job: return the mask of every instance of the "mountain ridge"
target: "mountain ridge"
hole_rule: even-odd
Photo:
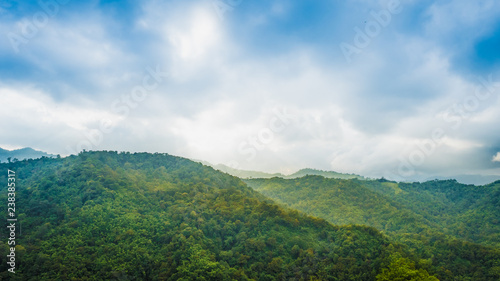
[[[0,148],[0,162],[8,162],[10,157],[10,161],[29,159],[35,159],[43,157],[56,157],[56,155],[50,154],[42,151],[36,150],[30,147],[25,147],[23,148],[11,150]]]
[[[310,168],[303,168],[291,174],[287,175],[280,173],[270,173],[259,171],[244,170],[240,169],[233,168],[223,164],[218,164],[214,165],[206,161],[192,160],[212,167],[215,169],[243,179],[256,178],[271,178],[276,177],[288,179],[296,178],[301,177],[308,175],[320,175],[329,178],[350,179],[352,178],[365,179],[365,177],[359,175],[353,174],[340,173],[333,171],[327,171],[318,169]]]
[[[369,180],[374,178],[367,177],[353,173],[341,173],[334,171],[324,170],[312,168],[303,168],[293,173],[286,175],[282,173],[270,173],[262,171],[256,171],[239,169],[233,168],[223,164],[213,164],[207,161],[191,159],[192,160],[229,174],[244,179],[267,178],[280,177],[278,178],[290,179],[297,178],[309,175],[319,175],[327,178],[348,179],[352,179]],[[437,179],[441,180],[454,179],[463,184],[486,185],[498,180],[500,180],[500,175],[473,175],[463,174],[465,175],[445,176],[431,176],[421,179],[409,180],[404,182],[425,182]],[[397,181],[402,182],[404,181]]]

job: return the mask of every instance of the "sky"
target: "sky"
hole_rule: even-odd
[[[467,1],[357,0],[348,1],[222,0],[180,1],[93,1],[43,0],[39,1],[1,1],[0,7],[0,147],[10,149],[29,147],[64,156],[87,150],[101,150],[161,152],[249,170],[290,173],[305,167],[400,180],[424,179],[435,176],[470,175],[500,175],[500,1]]]

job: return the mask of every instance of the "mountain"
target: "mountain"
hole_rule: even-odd
[[[18,221],[12,222],[4,221],[3,234],[14,226],[15,247],[0,243],[0,279],[23,280],[395,280],[438,280],[427,272],[428,264],[397,243],[392,242],[374,228],[366,226],[335,226],[322,219],[308,216],[297,211],[281,207],[246,185],[240,179],[186,159],[165,154],[101,152],[85,152],[64,158],[44,158],[0,164],[0,182],[16,184],[9,190],[0,188],[0,197],[16,204],[8,209]],[[7,204],[0,204],[0,213],[7,214]],[[15,195],[6,194],[14,189]],[[8,269],[16,270],[15,276]]]
[[[467,185],[459,183],[455,180],[435,180],[422,183],[400,183],[383,180],[347,180],[331,179],[315,176],[308,176],[294,180],[278,179],[248,179],[244,181],[256,190],[267,196],[296,209],[324,218],[335,224],[362,224],[374,227],[389,234],[400,233],[416,233],[424,230],[435,231],[468,241],[488,246],[500,247],[500,225],[498,219],[500,215],[500,181],[484,186]]]
[[[246,179],[246,183],[260,193],[290,207],[328,220],[334,224],[342,225],[359,224],[371,226],[387,233],[392,233],[401,230],[406,233],[422,231],[422,227],[429,228],[438,227],[435,223],[415,214],[394,201],[379,193],[364,186],[358,181],[334,179],[330,179],[320,176],[307,176],[291,180],[278,178],[268,179]]]
[[[479,186],[462,184],[454,180],[434,180],[421,183],[401,183],[377,181],[360,181],[360,184],[397,203],[414,213],[439,226],[438,231],[472,242],[488,246],[500,247],[500,180],[487,185]]]
[[[454,175],[456,176],[444,177],[440,176],[436,176],[428,178],[424,181],[431,181],[436,179],[441,180],[449,180],[449,179],[458,181],[459,182],[465,184],[482,185],[486,185],[494,182],[500,180],[500,176],[496,175]]]
[[[0,162],[8,162],[9,157],[10,158],[12,162],[14,159],[20,160],[29,159],[34,159],[44,157],[56,157],[56,155],[49,154],[41,151],[35,150],[29,147],[24,148],[15,150],[7,150],[0,148]]]
[[[421,183],[398,183],[385,180],[331,179],[319,176],[306,176],[301,178],[291,179],[246,179],[245,182],[254,189],[284,205],[327,220],[335,224],[361,224],[374,227],[386,234],[393,240],[406,245],[410,251],[421,259],[429,262],[429,272],[442,280],[498,280],[500,273],[498,265],[500,261],[500,225],[498,219],[500,215],[500,181],[486,186],[463,185],[453,180]]]
[[[280,173],[272,173],[274,174],[264,172],[243,170],[232,168],[223,164],[212,165],[206,162],[209,166],[211,166],[215,169],[226,173],[243,179],[246,178],[265,178],[280,177],[284,177],[284,175]]]
[[[308,168],[302,169],[292,174],[288,175],[284,175],[280,173],[269,173],[257,171],[253,171],[243,170],[232,168],[222,164],[213,165],[207,162],[203,161],[197,161],[203,164],[210,166],[218,170],[243,179],[260,178],[270,178],[277,177],[281,178],[290,179],[302,177],[308,175],[319,175],[328,178],[351,179],[353,178],[364,179],[364,177],[358,175],[352,174],[345,174],[332,171],[326,171]]]
[[[284,177],[282,178],[290,179],[303,177],[309,175],[315,175],[322,176],[326,178],[345,179],[351,179],[355,178],[360,179],[364,179],[364,177],[358,175],[352,174],[348,174],[340,173],[332,171],[326,171],[314,169],[306,168],[307,169],[302,169],[290,175]]]

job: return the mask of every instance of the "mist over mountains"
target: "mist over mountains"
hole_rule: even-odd
[[[299,178],[308,175],[315,175],[322,176],[326,178],[347,179],[370,179],[361,175],[335,172],[336,171],[327,171],[310,168],[303,168],[291,174],[286,175],[281,173],[268,173],[260,171],[252,171],[232,168],[223,164],[219,164],[215,165],[205,161],[193,160],[212,167],[213,168],[240,178],[246,179],[257,178],[270,178],[277,177],[287,179]],[[438,179],[439,180],[454,179],[461,183],[465,184],[484,185],[500,180],[500,176],[494,175],[458,175],[454,176],[438,176],[419,178],[411,178],[406,181],[409,182],[424,182]]]
[[[310,168],[303,168],[291,174],[286,175],[281,173],[269,173],[261,171],[252,171],[232,168],[223,164],[214,164],[201,160],[192,160],[198,162],[234,176],[245,179],[256,178],[267,178],[278,177],[288,179],[297,178],[309,175],[319,175],[328,178],[347,179],[351,179],[355,178],[360,179],[367,179],[361,175],[343,173],[339,173],[334,171],[327,171]],[[500,176],[494,175],[466,175],[444,176],[437,175],[432,177],[419,178],[415,178],[414,181],[419,181],[423,182],[437,179],[441,180],[454,179],[461,183],[468,184],[483,185],[491,183],[495,181],[500,180]],[[35,159],[43,157],[56,157],[56,155],[26,147],[21,149],[9,150],[0,148],[0,162],[7,162],[9,157],[13,160]]]
[[[35,150],[29,147],[18,149],[12,150],[8,150],[0,148],[0,162],[6,162],[10,159],[12,161],[15,159],[19,160],[30,159],[35,159],[43,157],[56,157],[56,155],[51,154],[41,151]]]

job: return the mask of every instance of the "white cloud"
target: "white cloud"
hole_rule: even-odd
[[[449,51],[437,39],[443,33],[460,36],[460,27],[467,27],[466,34],[479,26],[490,1],[464,4],[434,4],[428,11],[429,18],[423,35],[399,30],[401,34],[394,34],[396,23],[365,49],[352,64],[345,65],[330,57],[333,52],[331,45],[315,39],[314,25],[308,25],[308,41],[300,39],[303,34],[296,26],[272,26],[284,23],[284,16],[294,9],[293,4],[266,4],[269,9],[240,5],[233,12],[241,26],[231,22],[232,16],[221,22],[209,1],[177,2],[153,1],[142,4],[137,18],[130,20],[130,37],[114,28],[124,28],[116,18],[103,16],[97,5],[82,14],[55,19],[31,41],[20,55],[28,67],[37,68],[32,76],[19,73],[23,80],[10,82],[16,78],[0,80],[2,104],[15,104],[17,107],[1,107],[0,118],[11,120],[12,126],[3,125],[1,143],[8,147],[33,146],[55,153],[65,154],[64,147],[76,144],[103,119],[111,119],[116,129],[106,136],[96,149],[166,152],[213,162],[238,161],[244,169],[287,171],[310,167],[356,173],[377,177],[397,168],[401,157],[407,159],[420,143],[429,139],[435,128],[445,129],[446,137],[416,170],[425,174],[432,168],[437,174],[458,168],[471,171],[481,169],[474,161],[463,161],[476,152],[491,146],[499,139],[491,129],[499,127],[500,102],[486,101],[456,129],[443,119],[443,111],[473,94],[476,85],[455,72],[449,58]],[[126,117],[111,113],[110,103],[128,93],[134,86],[141,83],[147,65],[153,68],[157,65],[172,74]],[[247,161],[248,155],[237,151],[240,144],[269,126],[275,108],[285,108],[297,118],[283,131],[275,134],[272,141],[261,147],[252,161]],[[292,38],[286,47],[273,45],[275,38]],[[333,28],[327,37],[336,38],[339,31]],[[267,26],[251,24],[256,17]],[[265,27],[255,38],[246,36]],[[9,26],[0,25],[0,31],[7,31]],[[245,34],[228,35],[241,29]],[[0,50],[10,47],[0,42]],[[337,26],[345,25],[340,16]],[[498,153],[492,161],[500,161]],[[330,30],[326,23],[323,30]]]
[[[180,24],[179,22],[169,24],[166,28],[166,35],[171,44],[175,47],[174,51],[181,59],[188,60],[196,59],[205,55],[218,43],[221,36],[220,32],[219,22],[211,11],[207,11],[201,8],[196,8],[191,15],[187,17],[188,22]]]
[[[0,133],[3,137],[4,141],[8,140],[12,143],[18,143],[22,146],[26,146],[37,147],[52,152],[66,154],[61,148],[65,144],[78,142],[82,136],[82,132],[91,130],[104,120],[108,120],[112,123],[118,123],[121,117],[106,110],[100,110],[92,108],[87,108],[65,103],[57,103],[47,94],[39,90],[29,87],[13,88],[2,86],[0,90],[2,101],[10,105],[0,110],[0,119],[10,121],[0,128]],[[39,145],[33,144],[38,142]]]
[[[494,156],[493,155],[492,161],[495,162],[500,162],[500,152],[496,152],[498,153]]]
[[[460,1],[438,2],[433,4],[428,8],[427,12],[430,19],[426,24],[426,31],[433,36],[467,36],[472,35],[476,37],[480,36],[490,28],[492,24],[484,24],[488,22],[494,23],[500,10],[500,6],[496,5],[495,0],[484,0],[482,1]]]

